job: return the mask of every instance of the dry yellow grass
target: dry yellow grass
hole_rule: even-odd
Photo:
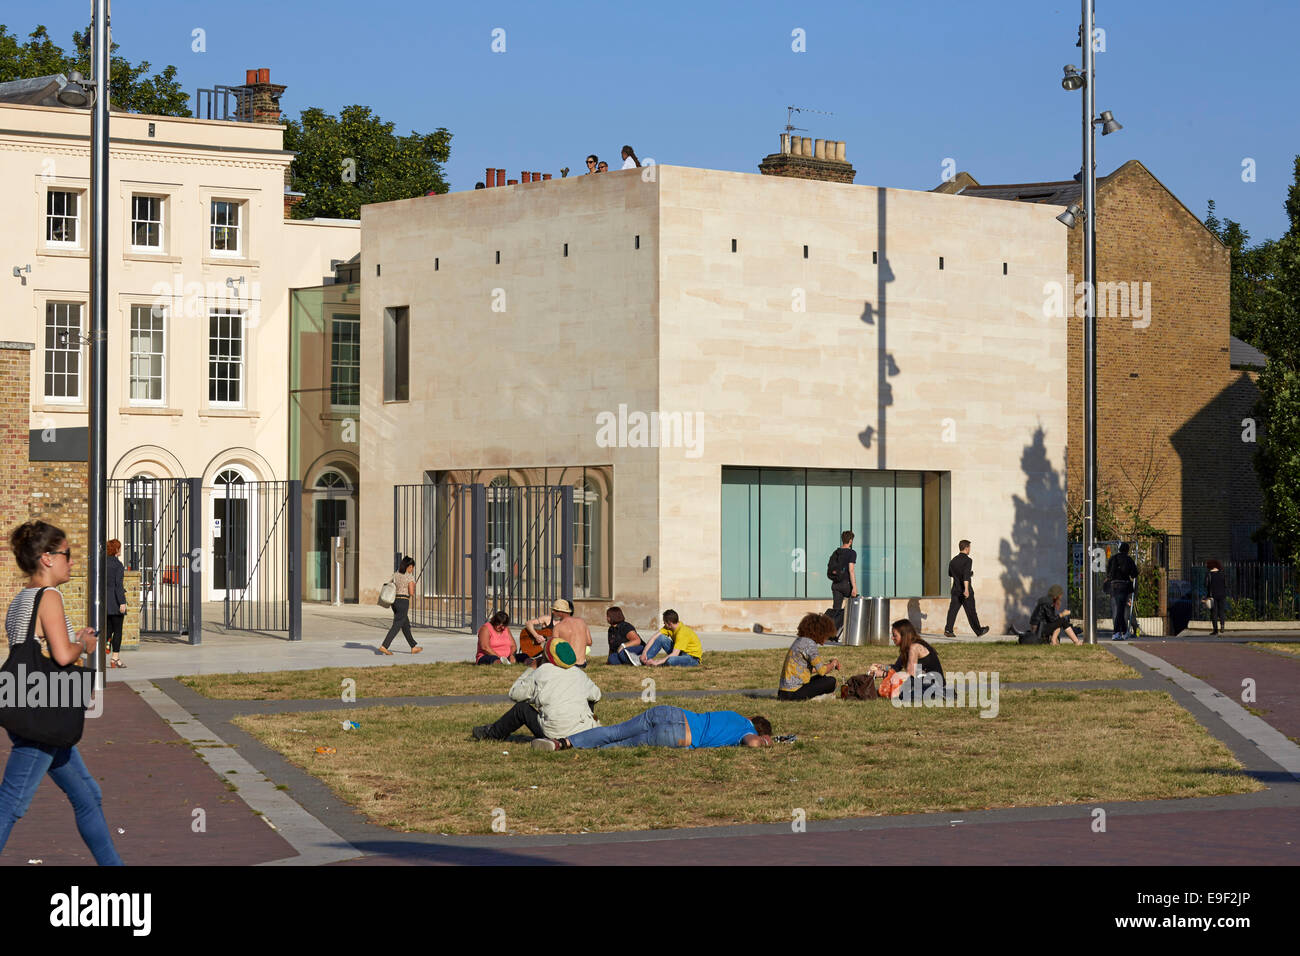
[[[215,698],[248,700],[337,699],[345,677],[355,680],[357,697],[503,695],[520,673],[519,665],[478,666],[468,662],[438,662],[390,667],[328,668],[313,670],[183,676],[179,679],[200,693]],[[1070,681],[1137,678],[1137,673],[1101,646],[1020,646],[1013,643],[940,645],[937,650],[946,671],[997,671],[1002,682]],[[611,666],[593,659],[587,673],[605,691],[641,691],[643,678],[653,676],[660,695],[677,690],[718,690],[776,688],[786,649],[706,652],[702,666],[692,668]],[[841,662],[840,678],[865,671],[871,662],[893,663],[892,647],[843,647],[826,651]]]
[[[785,822],[800,808],[811,819],[1200,796],[1262,790],[1225,748],[1164,692],[1105,690],[1004,691],[997,718],[985,719],[974,709],[896,708],[885,701],[794,703],[727,697],[676,700],[691,710],[732,709],[768,715],[777,733],[796,733],[799,741],[766,749],[683,750],[638,748],[542,753],[529,748],[527,733],[506,742],[473,741],[470,728],[498,717],[504,707],[472,705],[357,708],[354,712],[243,716],[236,722],[322,780],[375,823],[402,830],[466,834],[491,832],[494,811],[501,810],[510,833],[602,831]],[[606,724],[629,718],[648,706],[635,699],[603,702],[599,714]],[[343,731],[343,718],[359,720],[360,730]],[[322,745],[337,748],[331,756],[314,753]]]
[[[1253,648],[1284,654],[1295,657],[1300,657],[1300,643],[1272,642],[1253,642],[1248,645]]]

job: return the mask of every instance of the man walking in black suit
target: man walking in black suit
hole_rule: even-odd
[[[955,637],[954,627],[959,608],[964,608],[969,622],[978,637],[989,632],[989,628],[980,626],[974,600],[973,590],[971,586],[972,566],[970,555],[971,541],[964,539],[959,542],[959,553],[950,561],[948,573],[952,581],[950,606],[948,611],[944,636]]]

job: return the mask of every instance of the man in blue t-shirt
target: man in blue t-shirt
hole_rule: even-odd
[[[741,745],[755,747],[772,745],[772,729],[768,720],[761,716],[747,718],[734,711],[720,711],[697,713],[666,705],[654,707],[623,723],[584,731],[559,740],[541,739],[533,741],[534,748],[546,750],[591,749],[607,747],[660,746],[682,748],[724,747]]]

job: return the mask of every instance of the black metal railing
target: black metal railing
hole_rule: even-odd
[[[301,640],[301,482],[293,481],[230,482],[214,488],[214,512],[219,503],[221,512],[219,532],[214,523],[213,587],[223,591],[223,617],[227,630],[286,631],[290,640]]]

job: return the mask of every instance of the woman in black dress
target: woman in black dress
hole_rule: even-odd
[[[106,549],[105,606],[107,610],[107,637],[111,647],[112,654],[108,666],[115,668],[125,668],[119,657],[121,647],[124,616],[126,612],[126,597],[124,589],[124,567],[118,556],[121,550],[121,543],[117,538],[107,542]]]

